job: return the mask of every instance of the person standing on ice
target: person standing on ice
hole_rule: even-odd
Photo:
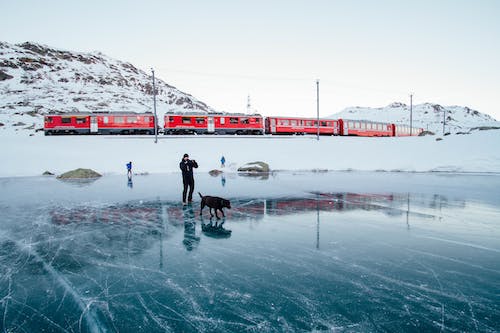
[[[198,168],[198,163],[194,160],[190,160],[188,154],[184,154],[179,166],[182,172],[183,184],[183,190],[182,199],[183,205],[185,205],[192,202],[192,196],[194,189],[194,181],[193,168]],[[186,196],[188,189],[189,186],[189,193],[187,199],[186,203]]]
[[[130,160],[130,162],[126,164],[127,170],[127,174],[129,179],[131,179],[132,175],[132,163]]]
[[[220,162],[221,160],[221,168],[224,168],[225,166],[225,158],[226,157],[222,156]]]

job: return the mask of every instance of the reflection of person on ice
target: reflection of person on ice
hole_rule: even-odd
[[[131,179],[132,175],[132,163],[130,160],[130,162],[126,164],[127,170],[127,174],[129,179]]]
[[[194,160],[190,160],[188,154],[184,154],[183,158],[180,163],[180,168],[182,172],[183,184],[183,190],[182,199],[184,206],[187,202],[192,203],[192,196],[194,189],[194,181],[193,168],[198,168],[198,163]],[[189,186],[189,192],[186,203],[186,195]]]

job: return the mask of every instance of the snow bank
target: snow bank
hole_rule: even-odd
[[[318,142],[314,136],[293,137],[262,136],[258,137],[214,136],[160,136],[156,145],[152,136],[43,136],[42,132],[34,136],[13,135],[1,137],[0,148],[2,159],[1,177],[28,176],[40,175],[46,170],[59,174],[75,168],[89,168],[105,174],[126,174],[126,162],[133,161],[134,173],[152,173],[179,172],[178,165],[184,153],[189,153],[192,159],[196,159],[200,166],[197,172],[206,172],[220,167],[220,158],[223,154],[226,159],[226,172],[236,172],[237,168],[246,163],[259,160],[268,163],[272,170],[356,170],[414,171],[418,172],[437,171],[466,172],[500,172],[500,130],[478,131],[470,135],[455,135],[445,136],[442,141],[436,141],[437,136],[388,138],[336,137],[322,137]]]

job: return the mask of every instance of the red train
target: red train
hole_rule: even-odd
[[[154,134],[154,116],[150,113],[129,113],[118,112],[114,113],[86,113],[60,114],[48,115],[44,117],[44,129],[45,135],[60,134]]]
[[[163,131],[165,135],[178,134],[222,134],[255,135],[271,134],[276,135],[292,135],[317,134],[318,128],[317,118],[281,117],[264,117],[260,115],[226,114],[211,113],[207,114],[167,113],[164,118],[164,124]],[[61,134],[154,134],[154,116],[150,113],[82,113],[45,115],[44,130],[46,135]],[[422,133],[423,129],[415,127],[410,135],[410,126],[360,120],[334,119],[323,119],[319,120],[319,135],[362,136],[416,136]]]
[[[267,134],[279,135],[294,134],[302,135],[307,134],[318,134],[317,118],[282,117],[263,117],[259,115],[227,114],[178,114],[170,113],[165,115],[164,122],[164,134],[252,134],[256,135]],[[387,123],[358,120],[334,119],[319,119],[319,135],[326,135],[355,136],[410,136],[409,126]],[[424,130],[420,128],[413,128],[413,137],[418,135]]]
[[[164,134],[235,134],[260,135],[264,134],[263,117],[259,115],[227,114],[166,114],[164,118]]]

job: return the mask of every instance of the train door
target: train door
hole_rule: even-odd
[[[349,136],[348,123],[350,122],[346,121],[343,121],[343,135],[347,136],[348,134]]]
[[[271,117],[270,122],[271,133],[276,133],[276,119],[272,118]]]
[[[90,119],[90,133],[97,133],[98,131],[98,125],[97,116],[91,116]]]
[[[209,133],[213,133],[215,132],[215,128],[214,117],[207,117],[207,132]]]

